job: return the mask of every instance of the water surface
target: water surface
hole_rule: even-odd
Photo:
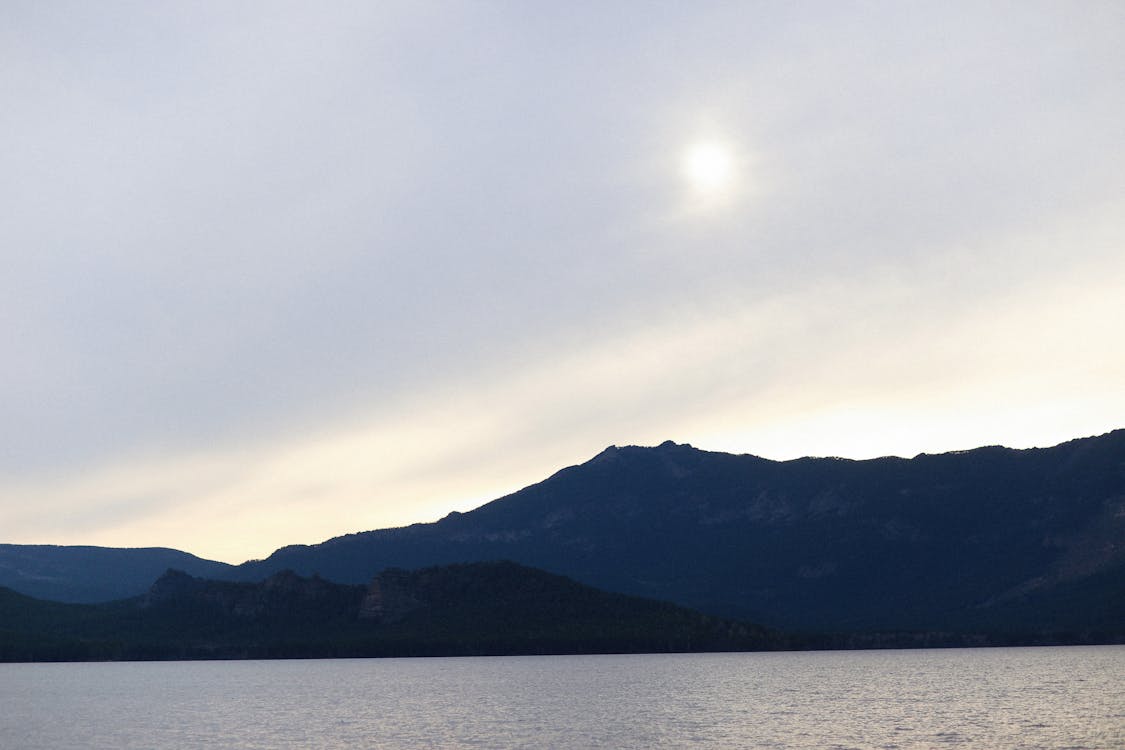
[[[1125,748],[1125,647],[1046,648],[737,654],[58,664],[0,664],[0,747],[15,750],[175,749],[370,748],[947,748]]]

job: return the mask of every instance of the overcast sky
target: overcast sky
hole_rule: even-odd
[[[65,2],[5,0],[0,18],[0,542],[167,546],[234,562],[349,532],[435,519],[515,490],[611,445],[675,442],[766,457],[911,455],[993,444],[1041,446],[1125,426],[1125,7],[1117,1],[980,3]]]

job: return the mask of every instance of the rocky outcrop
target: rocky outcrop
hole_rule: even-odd
[[[391,623],[398,622],[411,612],[421,607],[422,603],[412,594],[409,582],[409,574],[405,571],[397,569],[390,569],[376,576],[369,585],[360,607],[359,618],[363,620],[370,620],[379,623]]]
[[[299,618],[305,613],[327,612],[347,615],[354,619],[358,610],[361,587],[329,582],[316,576],[304,578],[289,570],[279,572],[259,583],[245,583],[208,580],[194,577],[180,571],[170,569],[156,581],[139,603],[142,608],[165,606],[192,608],[242,619],[269,618]]]

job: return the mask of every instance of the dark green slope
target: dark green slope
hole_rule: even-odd
[[[416,571],[388,570],[377,577],[385,639],[410,644],[426,644],[426,653],[491,654],[518,653],[600,653],[739,650],[779,648],[790,644],[782,635],[757,626],[723,620],[675,605],[601,591],[563,577],[508,562],[464,564],[429,568]]]
[[[253,579],[286,567],[346,582],[364,581],[376,570],[488,559],[508,559],[566,575],[603,589],[668,600],[713,613],[802,630],[971,630],[985,625],[1007,632],[1065,628],[1106,619],[1095,607],[1119,583],[1125,555],[1125,429],[1044,449],[1020,450],[990,447],[955,453],[862,461],[808,458],[785,462],[703,451],[669,442],[655,448],[610,448],[588,462],[469,513],[454,514],[436,523],[350,535],[315,545],[283,548],[266,560],[243,565],[240,574]]]
[[[784,637],[760,627],[725,621],[673,605],[598,591],[558,576],[509,563],[478,563],[416,571],[390,570],[378,575],[369,586],[343,585],[283,572],[258,583],[208,581],[170,570],[143,596],[112,603],[90,605],[43,602],[0,588],[0,661],[113,659],[276,658],[750,650],[787,646]]]

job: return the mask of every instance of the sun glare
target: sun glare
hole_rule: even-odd
[[[683,157],[683,173],[691,189],[698,195],[714,197],[727,193],[732,186],[735,176],[735,160],[731,149],[723,143],[715,141],[702,141],[690,145],[685,151]]]

